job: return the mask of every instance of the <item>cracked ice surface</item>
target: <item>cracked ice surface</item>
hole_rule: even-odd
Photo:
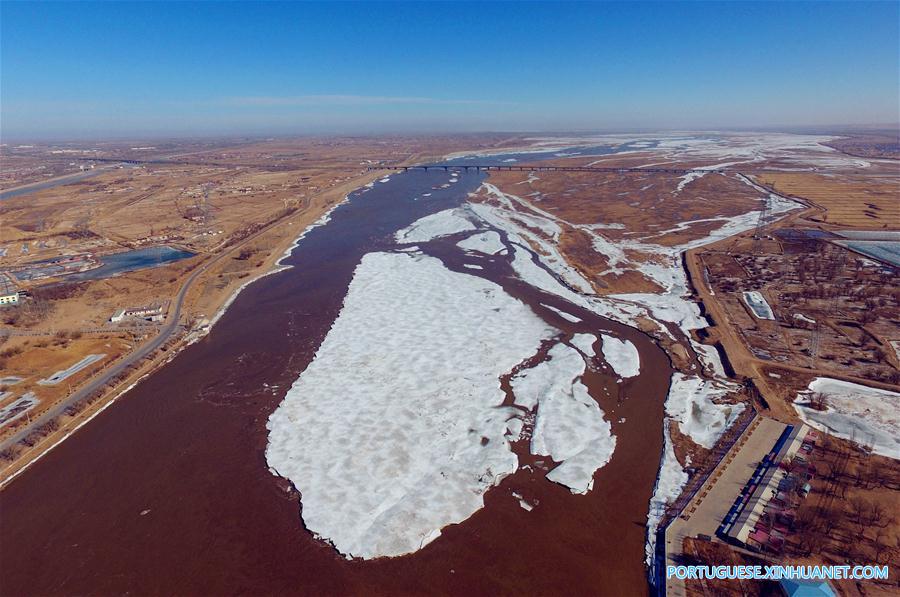
[[[571,341],[572,345],[583,353],[584,356],[589,359],[595,355],[595,352],[593,346],[597,339],[597,337],[591,334],[580,333],[574,335]]]
[[[594,472],[609,462],[614,451],[616,441],[610,425],[596,401],[590,396],[587,389],[578,379],[585,371],[585,362],[579,351],[565,344],[557,344],[548,353],[549,359],[532,368],[521,371],[510,380],[517,404],[530,408],[537,406],[537,415],[530,448],[532,454],[549,456],[560,464],[547,475],[547,479],[566,486],[574,493],[585,494],[592,488]]]
[[[492,230],[473,235],[457,243],[457,246],[467,251],[475,251],[490,255],[498,254],[506,249],[502,242],[500,235],[495,231]]]
[[[556,334],[525,305],[488,280],[447,270],[437,258],[403,253],[369,253],[358,266],[342,310],[314,358],[268,421],[269,441],[266,456],[271,469],[292,481],[302,495],[302,518],[310,531],[333,544],[342,554],[365,558],[399,555],[415,551],[439,536],[443,526],[463,521],[483,506],[483,494],[518,467],[505,435],[513,410],[500,406],[504,398],[498,378],[535,352],[541,340]]]

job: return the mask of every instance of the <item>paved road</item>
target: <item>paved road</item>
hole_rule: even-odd
[[[63,414],[66,408],[106,386],[110,380],[135,363],[140,361],[163,345],[170,337],[175,330],[179,328],[179,321],[182,305],[187,292],[197,277],[207,269],[221,257],[221,255],[193,272],[182,287],[173,303],[173,309],[165,324],[161,327],[158,335],[142,345],[135,351],[127,355],[96,377],[37,417],[31,420],[31,424],[24,427],[0,442],[0,451],[24,439],[33,430],[45,423]]]
[[[194,270],[185,281],[172,303],[170,312],[165,323],[159,330],[158,335],[118,361],[112,366],[36,418],[32,419],[31,424],[21,429],[0,443],[0,451],[24,439],[33,430],[64,413],[66,408],[107,385],[109,381],[130,366],[140,361],[166,343],[175,331],[180,328],[179,321],[185,297],[196,279],[231,251],[226,251]],[[232,248],[233,249],[255,238],[281,222],[279,220],[249,236]]]
[[[175,298],[170,304],[171,308],[165,324],[161,327],[158,335],[122,359],[38,417],[32,420],[30,424],[0,442],[0,450],[6,449],[25,438],[31,431],[62,414],[67,407],[107,385],[111,379],[133,364],[138,362],[168,341],[174,331],[180,328],[179,323],[181,311],[186,295],[197,278],[222,259],[241,246],[279,225],[286,219],[297,216],[295,212],[260,229],[193,271],[185,281]],[[340,186],[323,191],[322,195],[348,185],[356,188],[355,180]]]
[[[709,476],[701,489],[683,511],[666,529],[666,565],[678,565],[684,539],[702,534],[714,537],[716,530],[762,458],[771,450],[785,428],[785,424],[767,417],[758,417]],[[682,597],[687,594],[684,581],[673,578],[666,581],[666,597]]]

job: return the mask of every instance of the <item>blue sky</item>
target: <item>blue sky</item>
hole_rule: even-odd
[[[139,135],[353,133],[509,130],[615,130],[886,123],[897,123],[900,81],[900,3],[709,3],[550,3],[304,3],[178,2],[26,3],[2,1],[0,8],[0,132],[6,138],[86,137]]]

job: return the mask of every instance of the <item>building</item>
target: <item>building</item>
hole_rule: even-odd
[[[112,323],[118,323],[126,319],[133,318],[138,318],[153,322],[158,322],[164,320],[163,310],[162,306],[150,306],[146,307],[140,307],[119,309],[108,319]]]
[[[717,535],[724,540],[757,551],[779,552],[793,520],[795,508],[793,494],[797,492],[806,495],[803,489],[815,470],[807,460],[818,433],[804,424],[787,427],[769,454],[759,465],[717,531]]]
[[[14,305],[18,305],[20,301],[20,294],[15,284],[6,275],[0,274],[0,306]]]

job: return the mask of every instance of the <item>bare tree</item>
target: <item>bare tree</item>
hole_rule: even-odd
[[[868,524],[871,526],[876,526],[882,528],[886,527],[890,521],[890,517],[887,516],[887,512],[884,506],[879,502],[872,502],[869,507],[868,514]]]
[[[821,392],[812,392],[809,397],[810,408],[820,411],[826,410],[828,406],[828,402],[827,395]]]
[[[855,496],[848,501],[848,507],[852,520],[861,527],[865,526],[864,522],[868,510],[870,509],[868,501],[864,498],[857,496]]]

